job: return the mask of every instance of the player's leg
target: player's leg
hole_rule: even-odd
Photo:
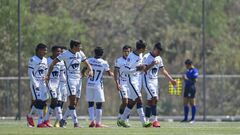
[[[127,105],[124,110],[123,114],[121,115],[121,119],[118,119],[117,124],[117,125],[125,127],[130,127],[129,123],[127,121],[128,118],[132,109],[136,103],[136,101],[132,100],[131,97],[129,97]],[[129,95],[131,95],[130,93]]]
[[[102,115],[103,111],[102,106],[104,101],[105,103],[105,100],[104,91],[102,86],[98,86],[94,91],[94,100],[96,103],[96,126],[94,127],[99,128],[104,127],[102,124]]]
[[[38,116],[38,123],[37,127],[41,128],[48,127],[44,124],[43,119],[43,110],[45,103],[45,101],[40,100],[36,100],[35,108],[36,107],[37,108]]]
[[[127,105],[128,101],[128,87],[126,83],[125,85],[121,85],[121,91],[119,91],[119,94],[122,101],[120,107],[119,108],[119,112],[118,119],[120,119],[122,114],[123,114],[124,110]]]
[[[147,100],[147,105],[145,107],[145,113],[146,121],[149,121],[152,114],[152,109],[151,108],[152,104],[152,100],[150,99],[151,100]]]
[[[136,100],[137,104],[136,102],[137,107],[137,111],[141,121],[143,125],[143,127],[149,127],[153,124],[151,123],[146,121],[145,114],[143,110],[143,105],[141,96],[139,96]]]
[[[184,119],[180,122],[187,122],[188,120],[189,106],[188,107],[189,99],[186,97],[183,98],[184,114]]]
[[[195,95],[196,91],[194,86],[191,91],[191,95],[189,99],[189,102],[191,107],[192,113],[192,117],[190,121],[192,124],[195,120],[196,108]]]
[[[52,126],[49,119],[50,119],[50,118],[58,103],[58,102],[57,98],[52,95],[53,92],[51,92],[50,96],[51,94],[51,102],[49,108],[48,106],[48,110],[45,116],[44,117],[44,122],[48,127],[52,127]]]
[[[34,105],[35,104],[35,100],[32,100],[31,103],[30,108],[31,108],[29,113],[27,114],[26,119],[27,117],[28,126],[30,127],[34,127],[35,125],[33,120],[33,116],[35,112],[36,109]]]
[[[153,124],[152,122],[153,126],[154,127],[160,127],[160,122],[158,121],[157,112],[157,107],[158,97],[153,97],[152,102],[151,110],[153,118]]]
[[[94,100],[94,93],[95,89],[91,87],[88,87],[87,85],[86,90],[86,100],[88,103],[88,111],[90,122],[89,127],[95,127],[96,123],[95,119],[95,115]]]

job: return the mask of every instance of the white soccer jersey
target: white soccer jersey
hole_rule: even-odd
[[[123,83],[125,83],[127,80],[127,74],[126,74],[123,72],[125,67],[124,67],[126,63],[126,58],[122,57],[119,57],[115,62],[115,68],[118,68],[119,70],[119,80],[120,84]]]
[[[143,58],[143,64],[145,65],[149,65],[154,61],[156,61],[160,63],[156,65],[155,65],[149,69],[148,70],[146,74],[146,77],[150,79],[157,79],[158,77],[158,72],[160,67],[161,69],[164,65],[163,64],[162,58],[160,56],[156,56],[156,58],[151,52],[146,54],[145,54]]]
[[[132,52],[128,55],[127,60],[127,61],[125,65],[124,71],[128,76],[128,81],[129,93],[129,98],[133,100],[133,102],[136,98],[141,97],[141,88],[142,84],[141,79],[141,72],[139,71],[137,71],[136,67],[142,65],[142,54],[139,54],[139,55],[134,52]]]
[[[50,90],[55,90],[53,91],[57,90],[58,86],[59,87],[60,78],[62,75],[60,74],[64,74],[64,64],[62,60],[61,62],[59,62],[55,65],[54,66],[52,71],[50,75],[49,86],[48,86]],[[48,60],[48,66],[49,68],[53,60],[51,57],[48,57],[47,62]]]
[[[138,79],[141,73],[141,72],[136,70],[136,67],[142,65],[143,63],[142,64],[143,57],[142,59],[142,54],[139,54],[139,55],[134,52],[132,52],[128,55],[127,60],[127,61],[124,68],[124,72],[129,75],[130,78],[131,76],[133,82],[134,81],[139,81],[139,79]]]
[[[159,69],[163,67],[164,66],[162,60],[163,59],[159,56],[156,56],[155,58],[155,56],[150,53],[152,52],[145,54],[143,58],[143,62],[145,65],[149,65],[154,61],[160,62],[159,63],[159,64],[152,66],[154,67],[149,68],[147,72],[141,76],[143,76],[143,85],[145,90],[147,94],[147,99],[150,100],[154,97],[157,97],[158,99],[158,73]]]
[[[47,74],[48,67],[47,64],[47,60],[44,56],[42,59],[36,56],[34,56],[29,60],[28,69],[28,74],[30,78],[31,83],[35,86],[34,87],[38,88],[40,84],[40,83],[44,83],[44,78]]]
[[[57,57],[58,60],[60,61],[64,61],[64,62],[66,69],[66,74],[68,78],[77,79],[81,78],[81,72],[80,65],[82,61],[86,60],[86,56],[85,55],[82,51],[74,53],[69,50],[68,50],[64,52]]]
[[[110,70],[108,62],[104,60],[101,58],[89,58],[88,61],[91,66],[92,66],[93,72],[93,77],[89,78],[88,77],[87,84],[89,86],[99,86],[99,85],[101,86],[103,82],[103,75],[104,71],[108,71]]]

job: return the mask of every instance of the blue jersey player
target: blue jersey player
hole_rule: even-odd
[[[195,97],[196,89],[195,84],[197,80],[198,76],[198,69],[193,66],[192,60],[188,59],[185,61],[185,65],[187,69],[186,73],[183,75],[184,83],[185,81],[184,96],[184,120],[183,118],[182,122],[187,122],[188,120],[189,105],[188,107],[189,103],[190,104],[192,112],[192,117],[190,121],[190,123],[194,123],[195,119],[196,110]]]

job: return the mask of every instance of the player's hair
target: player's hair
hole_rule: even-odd
[[[65,46],[61,46],[61,49],[67,50],[67,47]]]
[[[158,51],[162,51],[163,50],[161,42],[157,42],[156,44],[155,42],[154,48],[160,50]]]
[[[81,44],[81,42],[76,40],[71,40],[70,42],[70,46],[71,50],[74,46],[77,46]]]
[[[142,40],[138,40],[136,43],[136,49],[142,49],[146,48],[146,43]]]
[[[51,49],[52,52],[56,51],[58,48],[62,49],[62,47],[57,45],[54,45]]]
[[[192,63],[193,63],[191,59],[186,59],[185,62],[186,65],[192,65]]]
[[[36,51],[37,54],[38,50],[47,48],[47,45],[43,44],[44,43],[39,43],[36,47],[35,51]]]
[[[132,47],[128,45],[124,45],[122,49],[123,50],[125,50],[130,49],[131,51]]]
[[[104,51],[105,50],[101,47],[97,47],[94,49],[95,55],[95,56],[100,57],[103,55]]]

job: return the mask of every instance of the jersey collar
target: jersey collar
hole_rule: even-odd
[[[156,56],[151,53],[153,52],[150,52],[150,55],[155,58]]]
[[[138,56],[140,55],[138,54],[137,54],[134,50],[133,53],[134,54]]]

